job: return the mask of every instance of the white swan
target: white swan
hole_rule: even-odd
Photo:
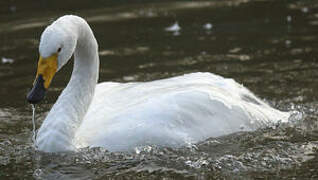
[[[169,146],[178,146],[194,142],[243,130],[253,130],[268,122],[286,121],[290,113],[279,111],[270,107],[255,96],[248,90],[231,79],[226,79],[220,76],[209,73],[194,73],[172,78],[142,83],[123,83],[106,82],[97,84],[99,68],[98,46],[92,31],[84,19],[76,16],[68,15],[60,18],[46,28],[42,34],[39,48],[40,58],[38,65],[37,76],[33,88],[27,98],[30,103],[38,103],[44,96],[44,92],[49,86],[54,75],[70,58],[74,54],[74,67],[70,81],[52,108],[38,131],[36,143],[39,150],[50,152],[71,151],[81,147],[94,146],[101,146],[113,151],[121,151],[130,150],[137,146],[151,144]]]

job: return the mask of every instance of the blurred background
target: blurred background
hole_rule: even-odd
[[[314,0],[297,1],[283,0],[209,0],[205,1],[195,0],[101,0],[89,1],[79,0],[75,1],[67,0],[2,0],[0,4],[0,177],[48,179],[96,178],[125,177],[146,179],[151,177],[172,178],[228,178],[234,176],[244,178],[298,178],[302,177],[313,178],[318,177],[317,143],[318,139],[317,107],[318,73],[317,47],[318,43],[318,1]],[[232,135],[215,140],[211,139],[197,145],[196,149],[183,148],[176,150],[158,148],[142,149],[134,154],[112,154],[99,149],[97,154],[87,150],[78,154],[64,155],[52,155],[37,153],[33,150],[31,139],[32,134],[31,109],[24,98],[31,87],[35,76],[40,36],[45,27],[59,17],[66,14],[74,14],[85,18],[92,28],[99,45],[99,53],[101,62],[100,81],[115,81],[122,82],[154,80],[194,72],[210,72],[234,79],[276,108],[295,112],[295,116],[288,125],[253,132]],[[52,105],[69,80],[72,69],[72,61],[55,76],[45,101],[37,108],[37,126],[39,126]],[[141,158],[140,151],[144,153]]]

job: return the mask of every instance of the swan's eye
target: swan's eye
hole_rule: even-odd
[[[60,52],[62,48],[58,48],[57,52],[59,53]]]

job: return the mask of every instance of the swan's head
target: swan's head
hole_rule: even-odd
[[[56,72],[64,65],[65,65],[72,55],[76,46],[77,37],[75,32],[76,30],[75,25],[77,23],[71,20],[75,18],[71,16],[63,16],[57,20],[45,29],[41,36],[39,48],[39,57],[36,78],[32,89],[27,96],[27,101],[30,103],[35,104],[39,102],[44,98],[46,90],[48,89],[53,78]]]

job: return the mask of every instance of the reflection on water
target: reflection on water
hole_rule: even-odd
[[[318,40],[316,28],[318,23],[317,4],[313,1],[230,1],[212,1],[185,1],[184,2],[132,1],[101,2],[96,4],[79,1],[76,8],[68,2],[62,3],[49,3],[45,1],[36,5],[32,2],[24,1],[17,4],[3,4],[0,9],[0,60],[0,178],[75,179],[99,178],[103,179],[112,177],[148,179],[152,177],[189,179],[198,178],[260,178],[317,178],[318,118],[317,110],[318,68],[316,45]],[[160,148],[154,146],[138,147],[134,153],[111,153],[102,148],[83,149],[75,153],[60,153],[54,154],[35,152],[32,146],[32,110],[24,99],[33,81],[38,53],[39,38],[43,28],[55,18],[66,13],[74,13],[85,17],[91,25],[98,41],[101,64],[100,81],[145,81],[174,76],[190,72],[207,71],[230,77],[243,84],[278,109],[295,111],[293,116],[288,124],[274,125],[254,132],[233,134],[223,137],[210,139],[178,149]],[[36,124],[38,128],[46,114],[69,79],[72,66],[71,63],[56,76],[45,100],[42,105],[37,107]]]

